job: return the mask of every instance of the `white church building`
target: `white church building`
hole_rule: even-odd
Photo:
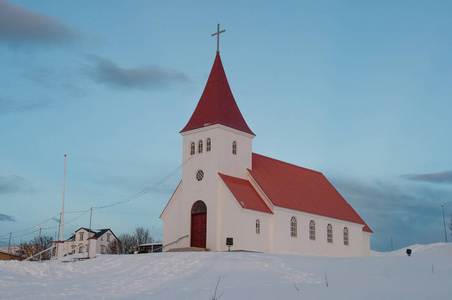
[[[347,257],[354,256],[368,256],[370,252],[370,240],[371,230],[322,173],[304,168],[261,155],[252,152],[252,141],[255,135],[249,128],[238,107],[228,83],[218,51],[212,69],[203,93],[195,110],[187,124],[180,133],[183,137],[183,160],[182,179],[160,216],[163,222],[163,239],[164,251],[176,248],[198,247],[214,251],[227,251],[226,239],[232,238],[231,250],[255,251],[275,253],[286,252]]]

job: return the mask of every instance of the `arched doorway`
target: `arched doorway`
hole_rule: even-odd
[[[191,247],[206,248],[206,242],[207,220],[207,209],[205,203],[200,200],[195,202],[192,208],[191,215]]]

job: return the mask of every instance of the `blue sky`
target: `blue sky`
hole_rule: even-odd
[[[182,138],[178,133],[185,125],[199,100],[215,57],[216,39],[211,36],[219,22],[226,31],[220,38],[221,57],[235,98],[248,124],[255,134],[252,151],[322,172],[374,230],[370,248],[381,251],[390,250],[390,236],[396,249],[413,244],[445,241],[441,206],[444,202],[446,225],[450,223],[452,208],[451,102],[452,96],[451,1],[230,1],[0,1],[0,243],[12,232],[16,244],[35,236],[34,230],[20,231],[27,228],[46,228],[43,233],[54,237],[62,201],[64,153],[67,157],[65,211],[86,211],[91,207],[114,206],[93,211],[92,228],[110,227],[116,234],[131,232],[137,226],[153,228],[156,238],[161,238],[162,226],[159,216],[182,176],[178,171],[157,187],[127,202],[122,202],[159,182],[181,165]],[[81,226],[89,227],[89,213],[66,214],[65,238]]]

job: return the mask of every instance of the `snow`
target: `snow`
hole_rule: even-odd
[[[408,247],[414,251],[409,258],[402,249],[387,253],[373,252],[370,257],[360,258],[344,258],[300,255],[294,254],[276,254],[241,252],[195,252],[161,253],[130,255],[98,255],[95,259],[66,262],[51,261],[39,262],[0,261],[0,299],[59,299],[63,297],[70,299],[80,298],[119,299],[211,299],[219,279],[217,297],[222,294],[221,299],[400,299],[418,299],[449,298],[452,292],[452,244],[439,243],[428,245],[415,245]]]

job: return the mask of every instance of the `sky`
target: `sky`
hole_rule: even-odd
[[[0,243],[7,243],[11,232],[12,243],[24,242],[40,233],[56,237],[62,208],[65,155],[66,161],[64,239],[83,226],[97,228],[111,228],[115,234],[130,233],[139,226],[151,229],[156,239],[161,239],[163,225],[159,217],[181,178],[182,140],[179,132],[187,123],[202,93],[215,57],[217,23],[226,31],[220,37],[220,55],[235,99],[247,123],[256,136],[253,141],[253,152],[322,172],[372,229],[371,248],[382,252],[396,249],[411,245],[446,241],[441,203],[443,203],[446,227],[451,223],[452,205],[451,104],[452,94],[452,26],[451,1],[192,1],[0,1]],[[452,240],[451,231],[447,228],[448,240]]]

